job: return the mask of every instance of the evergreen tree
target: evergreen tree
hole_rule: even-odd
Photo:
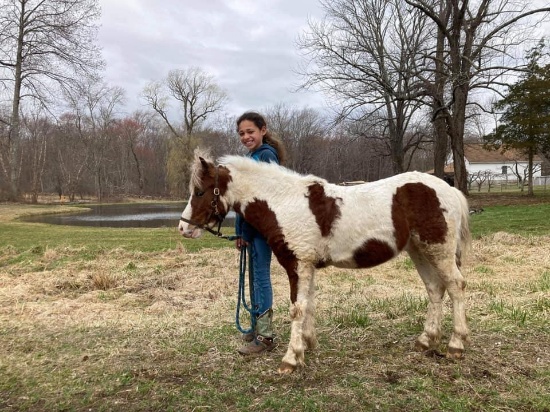
[[[499,119],[499,124],[491,134],[485,137],[486,145],[505,151],[509,149],[515,149],[527,155],[529,163],[528,178],[528,194],[533,196],[533,159],[536,154],[550,154],[550,64],[540,65],[540,61],[545,57],[545,45],[542,40],[538,46],[529,51],[527,56],[529,60],[528,71],[522,76],[518,82],[510,86],[507,95],[495,104],[494,108],[502,113]]]

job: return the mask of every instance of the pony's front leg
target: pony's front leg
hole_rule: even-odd
[[[312,272],[310,278],[310,282],[308,286],[308,295],[306,308],[304,320],[303,325],[303,341],[306,346],[306,349],[314,349],[317,345],[317,341],[315,327],[315,275],[314,268],[311,268]]]
[[[316,346],[316,339],[314,325],[314,267],[311,265],[304,265],[300,263],[298,267],[296,282],[290,276],[291,296],[296,296],[296,300],[292,302],[290,307],[291,329],[290,339],[287,351],[278,370],[281,373],[292,373],[298,365],[304,365],[304,353],[306,348],[312,348]],[[294,292],[293,287],[297,289]]]

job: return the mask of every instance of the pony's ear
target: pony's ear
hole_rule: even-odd
[[[208,171],[209,167],[208,161],[204,159],[205,158],[199,156],[199,159],[201,163],[203,171],[206,172]]]

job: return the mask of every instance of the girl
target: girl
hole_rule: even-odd
[[[249,272],[254,281],[250,284],[255,307],[253,308],[258,314],[256,320],[256,326],[253,332],[243,335],[243,339],[248,343],[238,350],[242,355],[258,354],[275,348],[273,328],[272,323],[273,313],[272,309],[273,295],[270,277],[270,268],[272,252],[265,239],[250,225],[246,222],[242,216],[237,215],[236,224],[236,234],[241,237],[236,240],[236,246],[239,250],[243,247],[248,248],[249,262]],[[259,114],[255,112],[246,112],[237,119],[237,130],[241,142],[249,151],[247,155],[256,161],[269,162],[284,164],[286,152],[281,141],[269,133],[265,119]]]

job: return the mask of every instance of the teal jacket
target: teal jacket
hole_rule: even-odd
[[[249,152],[247,156],[257,161],[269,163],[272,162],[279,164],[279,158],[276,149],[269,145],[264,143],[258,149],[253,152]],[[260,236],[254,227],[247,223],[241,215],[237,214],[236,218],[235,231],[236,235],[241,236],[244,240],[248,242],[252,240],[256,236]]]

